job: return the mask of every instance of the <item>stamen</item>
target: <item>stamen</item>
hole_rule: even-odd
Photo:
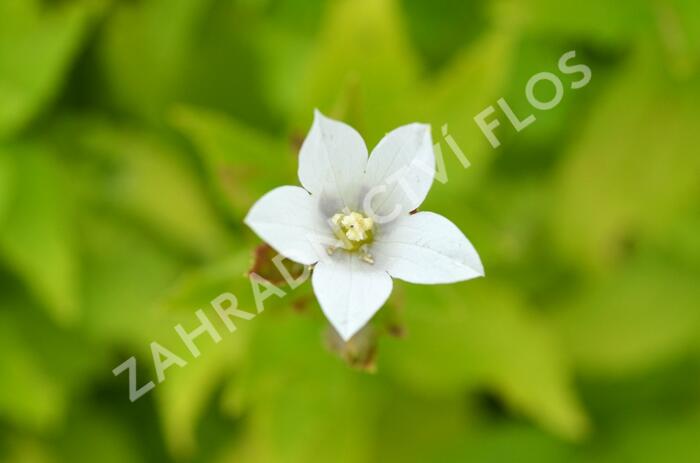
[[[374,264],[374,259],[372,255],[367,251],[367,247],[363,246],[360,250],[360,251],[362,255],[361,260],[369,264]]]
[[[343,248],[348,251],[357,251],[364,246],[372,241],[373,238],[374,224],[372,219],[358,212],[353,211],[351,212],[334,214],[330,221],[336,235],[343,244]],[[367,259],[363,255],[363,260],[368,261],[373,259],[365,251],[364,255],[369,256]]]

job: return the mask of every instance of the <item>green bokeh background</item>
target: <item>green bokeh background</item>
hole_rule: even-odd
[[[0,0],[0,461],[5,462],[633,462],[700,461],[700,83],[700,4],[694,0],[621,0],[617,1],[301,0]],[[450,286],[415,286],[396,281],[393,295],[366,331],[348,347],[335,345],[308,284],[267,301],[265,311],[228,334],[208,303],[225,290],[237,295],[243,309],[255,311],[246,273],[259,240],[241,222],[255,199],[277,185],[296,184],[296,153],[317,108],[358,128],[372,147],[386,131],[413,121],[431,122],[435,141],[441,141],[449,182],[435,185],[422,208],[447,215],[468,235],[482,257],[488,277]],[[135,403],[129,402],[127,375],[113,376],[112,369],[134,354],[138,360],[139,385],[156,378],[148,345],[155,340],[187,360],[188,366],[168,368],[165,381]],[[517,133],[498,109],[500,148],[492,149],[472,119],[503,96],[519,115],[536,114],[536,123]],[[523,93],[529,77],[542,70],[559,74],[566,88],[562,103],[548,112],[531,109]],[[194,330],[201,307],[225,337],[219,345],[202,337],[200,358],[193,359],[172,330],[176,322]],[[570,49],[593,70],[591,83],[575,91],[568,86],[579,77],[558,73],[557,60]],[[445,144],[441,134],[443,124],[473,164],[465,170]]]

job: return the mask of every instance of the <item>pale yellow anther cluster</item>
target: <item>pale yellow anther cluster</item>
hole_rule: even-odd
[[[357,212],[350,212],[349,214],[339,213],[335,214],[331,219],[338,236],[344,243],[347,250],[354,250],[371,241],[374,224],[372,219]]]

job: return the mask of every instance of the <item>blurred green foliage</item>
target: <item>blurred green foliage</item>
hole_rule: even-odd
[[[700,109],[700,4],[694,0],[557,1],[553,0],[327,0],[0,0],[0,462],[153,462],[157,461],[354,462],[631,462],[700,461]],[[353,346],[371,372],[357,370],[328,338],[327,327],[307,283],[282,299],[270,298],[263,313],[228,333],[220,344],[200,338],[200,358],[192,359],[172,328],[177,323],[194,330],[199,307],[215,319],[208,302],[224,291],[236,293],[243,309],[255,310],[246,273],[258,240],[240,221],[252,203],[273,186],[297,183],[295,155],[316,107],[359,128],[371,147],[393,127],[413,121],[431,122],[436,141],[444,124],[473,164],[465,170],[443,145],[449,182],[435,185],[423,208],[447,215],[472,239],[486,267],[487,278],[452,286],[420,287],[396,282],[393,296],[374,321],[367,345]],[[556,69],[557,58],[570,49],[594,71],[591,83],[581,90],[566,89],[562,104],[550,111],[535,111],[537,122],[518,134],[499,112],[501,147],[493,151],[472,118],[504,96],[519,115],[532,111],[523,92],[530,75]],[[155,378],[149,344],[155,340],[189,361],[187,367],[167,369],[165,382],[135,403],[129,403],[127,375],[112,376],[112,369],[133,354],[138,358],[139,385]]]

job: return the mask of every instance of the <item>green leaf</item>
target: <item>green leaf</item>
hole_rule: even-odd
[[[271,393],[261,381],[256,359],[261,343],[270,342],[266,337],[274,329],[280,337],[293,336],[300,327],[299,323],[289,319],[290,308],[299,297],[309,295],[303,288],[292,290],[287,286],[280,286],[285,292],[284,299],[273,296],[263,301],[265,311],[257,313],[252,287],[247,274],[250,263],[249,253],[242,251],[227,259],[187,273],[174,284],[161,304],[159,325],[170,328],[160,333],[158,339],[189,362],[185,367],[168,371],[166,381],[159,385],[156,393],[166,439],[173,454],[180,457],[190,456],[204,450],[197,446],[196,433],[198,426],[217,389],[227,382],[220,404],[221,412],[237,418],[250,407],[257,407],[268,400],[275,401],[281,399],[278,389]],[[207,333],[195,341],[202,355],[193,359],[182,341],[171,327],[178,323],[188,332],[201,325],[194,312],[201,308],[223,340],[216,344]],[[255,316],[251,320],[233,319],[236,329],[230,333],[211,306],[211,301],[224,293],[232,293],[238,301],[238,308]],[[324,355],[321,344],[314,338],[300,345],[300,349],[315,349],[314,355]],[[319,325],[300,325],[307,331]],[[258,387],[264,388],[262,399],[258,395]],[[285,334],[286,326],[292,331]],[[301,351],[298,355],[310,355]],[[268,373],[267,367],[262,368]]]
[[[178,107],[172,114],[172,123],[190,139],[206,167],[209,179],[215,186],[221,197],[224,204],[238,221],[242,219],[255,201],[266,192],[280,185],[297,184],[296,169],[296,157],[290,153],[289,146],[249,127],[242,125],[220,113],[188,107]]]
[[[106,360],[105,349],[88,339],[79,331],[73,327],[66,329],[56,325],[21,289],[9,283],[2,286],[4,310],[0,311],[0,348],[8,354],[0,357],[0,374],[5,379],[0,386],[0,415],[15,425],[37,431],[55,430],[61,424],[70,400],[83,392],[90,382],[103,367]]]
[[[369,145],[376,143],[382,135],[401,123],[407,122],[396,108],[403,108],[403,100],[418,80],[418,64],[409,44],[401,19],[398,2],[394,0],[343,0],[330,3],[317,43],[317,48],[312,53],[302,89],[304,98],[297,114],[299,120],[311,121],[312,111],[316,107],[326,111],[335,106],[342,94],[339,90],[349,85],[357,88],[356,103],[361,108],[359,120],[350,121],[366,138]]]
[[[440,461],[460,462],[465,461],[483,463],[497,463],[507,461],[516,461],[524,463],[544,463],[573,462],[577,461],[576,456],[570,447],[537,429],[518,423],[506,423],[485,425],[478,422],[474,427],[463,434],[460,439],[456,439],[439,450]]]
[[[211,301],[224,293],[232,293],[238,300],[239,308],[252,314],[256,313],[249,281],[245,274],[250,261],[247,253],[239,253],[231,258],[185,274],[171,287],[166,298],[159,305],[159,324],[166,329],[160,330],[157,341],[185,359],[189,364],[181,369],[174,368],[167,371],[166,381],[159,385],[155,393],[166,441],[173,455],[180,457],[190,457],[199,452],[196,436],[198,424],[218,387],[238,369],[248,351],[248,345],[251,332],[251,324],[264,323],[255,319],[248,320],[234,319],[235,331],[229,331],[211,306]],[[175,324],[181,324],[187,333],[202,325],[194,312],[202,309],[222,339],[216,344],[207,333],[203,334],[195,341],[201,353],[200,357],[194,359],[174,330]]]
[[[117,418],[114,413],[109,413],[94,406],[92,409],[75,411],[60,436],[54,453],[59,456],[59,461],[69,461],[77,463],[88,463],[94,460],[95,455],[101,455],[100,460],[106,463],[130,462],[139,463],[151,460],[152,456],[148,458],[139,452],[139,440],[143,438],[142,434],[134,433],[128,424]]]
[[[124,217],[93,210],[82,221],[83,236],[82,249],[84,256],[83,289],[82,293],[83,315],[81,326],[84,332],[104,343],[127,346],[134,353],[147,351],[150,344],[162,330],[172,328],[168,325],[160,326],[160,315],[157,310],[159,303],[185,267],[182,258],[163,246],[149,234]]]
[[[310,2],[303,0],[288,0],[270,5],[271,9],[269,16],[259,23],[254,33],[254,42],[261,68],[260,78],[266,100],[278,114],[283,114],[287,122],[294,123],[293,117],[302,104],[304,95],[298,90],[304,86],[309,61],[316,46],[315,38],[318,32],[324,8],[324,2]]]
[[[45,2],[34,0],[5,0],[0,5],[0,140],[8,138],[24,128],[51,100],[59,90],[87,32],[90,25],[104,5],[102,1],[65,3],[48,7]]]
[[[700,313],[697,308],[700,292],[697,286],[697,273],[686,269],[676,263],[647,256],[630,262],[622,271],[602,281],[582,288],[582,293],[558,313],[558,324],[566,345],[580,370],[592,376],[621,377],[638,373],[681,357],[697,349],[697,338],[700,333]]]
[[[664,71],[653,47],[640,46],[599,98],[576,139],[569,147],[566,157],[555,175],[554,208],[550,217],[555,246],[580,266],[599,273],[609,272],[626,257],[636,242],[654,236],[663,236],[675,220],[689,210],[699,189],[696,172],[700,164],[690,148],[698,143],[698,114],[690,101],[699,94],[697,84],[674,80]]]
[[[78,312],[77,288],[78,280],[78,266],[75,255],[74,231],[72,222],[73,210],[72,198],[63,171],[50,148],[39,143],[7,145],[0,147],[0,158],[11,158],[15,165],[15,187],[7,208],[6,216],[0,227],[0,254],[8,264],[26,283],[35,293],[37,298],[44,303],[55,319],[63,324],[74,321]]]
[[[633,0],[622,0],[612,3],[601,0],[594,0],[572,4],[550,0],[529,0],[522,2],[513,2],[508,4],[513,18],[532,31],[550,36],[561,36],[574,39],[591,41],[606,46],[619,46],[631,42],[654,25],[654,17],[653,4],[649,2],[640,2]]]
[[[487,25],[487,12],[488,2],[484,0],[466,2],[459,0],[437,0],[430,2],[418,0],[403,0],[401,3],[411,35],[411,41],[415,48],[420,52],[430,69],[439,68],[448,62],[462,47],[485,29]]]
[[[412,118],[424,118],[432,124],[433,142],[439,145],[443,160],[447,183],[435,181],[425,208],[433,204],[450,204],[458,194],[473,194],[477,189],[488,168],[499,152],[493,149],[474,121],[474,117],[491,105],[495,105],[497,99],[503,96],[509,73],[513,65],[518,37],[510,31],[494,30],[486,33],[471,44],[458,51],[450,63],[435,76],[416,88],[407,102],[407,109],[413,114]],[[447,137],[451,137],[470,164],[466,167],[463,165],[453,147],[449,145]]]
[[[172,141],[158,133],[127,126],[117,125],[95,118],[91,119],[78,119],[59,126],[58,130],[72,134],[69,141],[62,149],[68,154],[80,153],[75,160],[75,170],[83,173],[86,185],[84,194],[88,201],[96,201],[132,217],[149,229],[156,232],[164,242],[175,245],[197,257],[214,257],[228,248],[229,237],[216,210],[212,205],[197,165]]]
[[[587,421],[571,385],[571,371],[566,358],[560,352],[558,340],[547,322],[539,317],[528,313],[522,303],[512,292],[488,278],[451,287],[425,288],[405,287],[405,295],[395,296],[395,300],[405,301],[404,313],[408,332],[406,339],[399,342],[387,342],[380,347],[380,369],[386,368],[401,382],[422,394],[447,396],[460,393],[465,389],[489,388],[501,395],[514,410],[526,414],[554,433],[572,439],[579,438],[587,431]]]
[[[625,461],[632,461],[640,463],[654,463],[668,459],[668,449],[673,448],[674,457],[682,461],[694,461],[700,458],[700,448],[697,444],[697,432],[700,427],[700,414],[695,412],[686,416],[659,419],[657,416],[649,416],[640,421],[628,423],[613,436],[607,436],[605,448],[598,447],[597,452],[589,452],[588,457],[580,461],[587,463],[615,463]]]
[[[31,342],[26,342],[14,329],[14,324],[7,314],[3,313],[0,319],[0,349],[7,354],[0,356],[0,375],[4,379],[0,384],[0,415],[12,423],[35,430],[44,430],[57,424],[67,404],[62,386],[44,370],[44,366],[36,356]]]
[[[0,156],[0,226],[2,225],[5,214],[7,211],[12,200],[15,178],[15,170],[14,161],[11,156],[2,153]]]
[[[293,312],[289,306],[279,311],[265,312],[254,320],[255,334],[245,359],[245,367],[238,379],[246,386],[247,403],[242,412],[251,414],[246,423],[246,428],[233,453],[241,458],[252,455],[265,461],[303,462],[318,461],[350,462],[367,460],[376,431],[374,424],[378,410],[377,380],[373,377],[350,369],[343,363],[322,348],[319,324]],[[283,379],[278,375],[285,370]]]
[[[188,57],[196,37],[195,33],[210,2],[197,0],[155,0],[140,2],[119,2],[102,30],[98,43],[98,59],[110,93],[116,106],[143,117],[158,120],[166,106],[181,90]]]
[[[20,433],[7,433],[6,437],[8,442],[6,446],[7,450],[1,453],[3,459],[9,463],[56,463],[57,461],[52,455],[51,449],[39,438],[35,436],[27,436]]]

